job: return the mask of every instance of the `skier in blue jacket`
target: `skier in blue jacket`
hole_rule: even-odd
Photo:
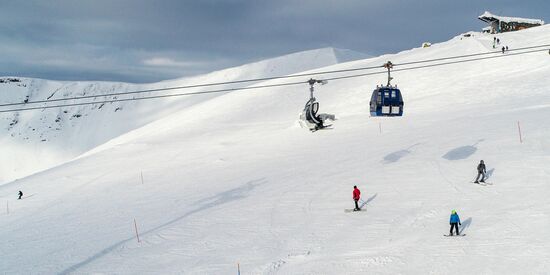
[[[458,225],[461,225],[460,219],[456,211],[454,210],[452,210],[452,213],[450,217],[450,226],[451,224],[450,232],[450,236],[453,236],[453,228],[454,226],[457,235],[459,235],[459,232]]]

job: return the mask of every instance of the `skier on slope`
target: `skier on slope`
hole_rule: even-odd
[[[459,235],[459,232],[458,225],[461,225],[460,219],[456,211],[454,210],[452,210],[450,217],[450,236],[453,236],[453,228],[455,228],[456,234]]]
[[[20,200],[22,198],[23,194],[23,192],[21,191],[19,191],[18,194],[19,195],[18,200]]]
[[[483,160],[481,160],[477,167],[478,174],[474,183],[478,183],[480,182],[484,183],[485,181],[486,167]],[[481,176],[481,180],[479,181],[480,176]]]
[[[361,210],[358,205],[358,200],[359,202],[361,192],[360,191],[357,187],[358,186],[354,186],[353,195],[353,199],[355,203],[355,206],[354,211],[359,211]]]

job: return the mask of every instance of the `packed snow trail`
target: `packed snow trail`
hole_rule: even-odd
[[[2,240],[0,269],[7,273],[149,273],[232,274],[238,261],[243,274],[353,274],[357,273],[446,274],[483,273],[496,274],[545,273],[550,267],[550,240],[544,236],[550,224],[548,203],[550,168],[547,164],[550,157],[550,105],[544,103],[550,99],[550,62],[547,53],[470,64],[464,64],[395,74],[395,81],[404,93],[405,115],[401,118],[371,118],[368,114],[368,102],[373,88],[384,79],[367,78],[332,82],[315,91],[323,112],[336,113],[335,130],[312,133],[297,126],[296,118],[308,96],[307,88],[275,89],[261,94],[245,93],[227,94],[181,110],[101,145],[77,160],[0,187],[0,200],[9,200],[10,213],[0,220],[0,235],[9,237]],[[493,37],[477,34],[472,38],[455,39],[424,49],[415,49],[394,55],[352,62],[329,67],[333,69],[376,64],[389,60],[408,60],[475,52],[490,46]],[[550,28],[545,26],[499,36],[502,42],[514,47],[550,41]],[[368,201],[368,213],[343,213],[342,209],[354,207],[351,197],[353,184],[361,189],[363,199]],[[461,238],[447,238],[449,213],[456,208],[462,220]],[[481,187],[471,183],[480,159],[485,160],[491,186]],[[34,196],[15,202],[18,190]],[[139,228],[141,244],[135,238],[134,217]],[[523,135],[523,143],[519,142],[517,124],[519,120]]]

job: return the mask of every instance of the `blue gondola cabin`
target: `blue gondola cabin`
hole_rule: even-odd
[[[370,110],[371,116],[402,116],[404,103],[400,90],[393,86],[382,86],[376,88],[373,92],[371,97],[370,106]]]

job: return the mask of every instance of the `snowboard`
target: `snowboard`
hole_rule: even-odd
[[[466,234],[453,235],[445,234],[442,236],[449,237],[456,237],[461,236],[459,237],[466,236]]]

